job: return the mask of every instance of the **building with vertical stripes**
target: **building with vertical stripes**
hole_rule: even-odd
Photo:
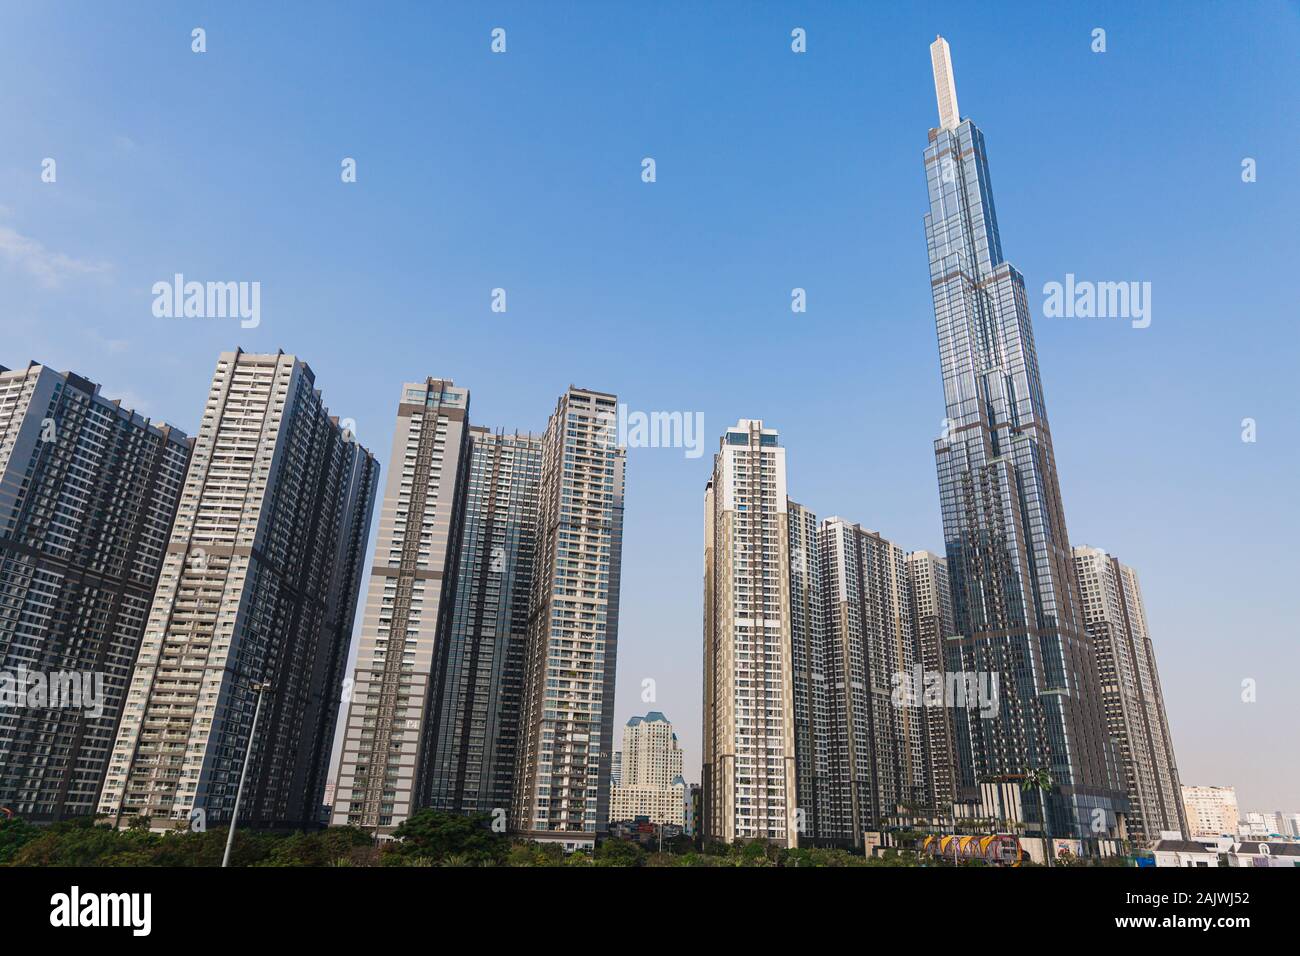
[[[7,684],[16,699],[0,701],[0,805],[30,821],[51,821],[94,813],[181,494],[192,442],[175,427],[150,421],[100,394],[99,386],[78,375],[31,363],[23,370],[0,369],[0,684]],[[46,689],[39,700],[33,697],[29,680],[42,682]],[[76,688],[74,699],[59,691]]]
[[[525,652],[518,749],[510,828],[522,836],[576,847],[593,845],[595,834],[608,826],[625,482],[626,450],[616,444],[617,397],[572,386],[559,399],[542,439],[542,468],[533,592]]]
[[[378,473],[376,460],[328,410],[309,365],[291,354],[221,353],[211,384],[106,775],[98,809],[120,824],[140,815],[157,828],[230,822],[247,751],[248,781],[240,811],[240,823],[269,827],[317,825],[319,816]],[[250,733],[261,683],[268,684],[255,736]]]
[[[1155,842],[1164,831],[1190,835],[1156,661],[1136,571],[1100,549],[1080,545],[1072,550],[1079,581],[1084,621],[1094,646],[1109,735],[1116,740],[1123,767],[1124,781],[1129,803],[1128,831],[1134,841]]]

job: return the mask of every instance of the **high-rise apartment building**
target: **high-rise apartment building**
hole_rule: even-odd
[[[831,700],[825,657],[825,603],[821,538],[817,516],[810,509],[787,499],[788,526],[791,654],[792,666],[794,737],[796,765],[796,797],[800,838],[815,838],[824,833],[828,824],[832,754],[829,747],[832,716],[829,711]]]
[[[1154,651],[1148,629],[1140,586],[1135,571],[1100,549],[1082,546],[1073,549],[1081,596],[1084,621],[1094,647],[1109,734],[1117,741],[1129,804],[1128,831],[1133,840],[1158,841],[1162,832],[1187,833],[1188,827]]]
[[[913,625],[915,630],[917,661],[926,680],[935,675],[947,688],[945,647],[954,630],[947,564],[943,558],[923,550],[910,553],[907,557]],[[942,701],[923,700],[924,738],[924,762],[931,807],[942,815],[950,814],[956,798],[956,758],[953,714],[946,698]]]
[[[469,468],[469,391],[446,379],[431,378],[402,386],[361,635],[344,731],[332,822],[389,832],[430,800],[429,788],[436,739],[433,676],[452,618]]]
[[[528,434],[495,432],[471,425],[469,471],[461,547],[450,634],[436,650],[433,686],[433,746],[429,776],[429,805],[437,809],[465,812],[509,811],[517,752],[523,673],[538,532],[538,503],[542,465],[542,439]]]
[[[933,653],[940,653],[939,633],[951,630],[945,581],[932,582],[943,562],[931,562],[929,579],[913,571],[921,563],[878,534],[837,516],[824,519],[786,496],[786,457],[775,430],[744,418],[724,434],[705,495],[704,734],[702,825],[709,840],[761,839],[789,846],[804,843],[862,847],[867,832],[882,829],[898,812],[936,807],[935,784],[928,770],[929,719],[920,689],[911,690],[922,664],[917,607],[929,614]],[[914,573],[925,592],[914,598]]]
[[[202,814],[206,824],[229,822],[250,736],[259,683],[267,685],[250,757],[240,819],[254,826],[315,825],[319,816],[378,472],[376,461],[327,410],[310,368],[293,355],[222,352],[211,385],[110,760],[98,809],[118,822],[138,813],[164,828]]]
[[[905,551],[873,532],[835,516],[824,521],[820,529],[825,606],[823,643],[828,698],[830,767],[827,811],[818,822],[818,839],[862,845],[864,831],[880,829],[901,805],[922,807],[930,802],[925,773],[923,744],[924,724],[919,695],[894,694],[899,685],[895,675],[912,679],[916,658]]]
[[[621,782],[612,787],[610,817],[611,821],[629,821],[643,816],[653,823],[687,825],[687,793],[682,775],[683,755],[672,725],[661,712],[652,711],[643,716],[629,718],[623,729]]]
[[[97,385],[73,373],[61,373],[33,362],[20,372],[0,368],[0,677],[16,696],[0,705],[0,805],[31,821],[48,821],[94,813],[126,692],[181,493],[192,442],[170,425],[153,423],[101,395]]]
[[[1003,257],[984,138],[970,119],[960,119],[948,45],[941,37],[931,47],[941,126],[930,131],[924,159],[929,196],[925,225],[945,403],[945,426],[935,450],[956,632],[961,638],[949,642],[949,671],[997,675],[1000,688],[998,713],[987,719],[956,708],[960,795],[971,799],[981,785],[1018,780],[1027,772],[1047,767],[1053,784],[1045,803],[1052,835],[1085,838],[1120,835],[1124,800],[1114,749],[1108,741],[1093,651],[1082,620],[1023,276]],[[1029,802],[1030,830],[1040,827],[1036,800]]]
[[[1213,786],[1182,786],[1182,793],[1190,839],[1205,837],[1236,836],[1239,819],[1239,808],[1234,788]]]
[[[783,846],[797,846],[799,823],[796,771],[794,703],[794,664],[792,655],[789,526],[785,458],[776,429],[764,428],[762,421],[742,419],[723,434],[705,494],[703,789],[703,830],[705,838],[730,843],[738,839],[761,839]]]
[[[533,839],[562,842],[569,846],[591,845],[595,832],[606,829],[608,819],[625,482],[626,450],[616,444],[617,397],[571,386],[559,399],[542,440],[542,470],[533,592],[526,645],[511,829]]]

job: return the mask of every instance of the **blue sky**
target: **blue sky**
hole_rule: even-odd
[[[936,116],[927,45],[940,32],[951,42],[961,109],[985,130],[1005,254],[1026,275],[1071,540],[1109,549],[1140,572],[1184,783],[1236,785],[1243,807],[1300,809],[1300,768],[1294,759],[1300,676],[1297,582],[1297,302],[1300,15],[1291,3],[1093,5],[1064,11],[1051,4],[393,4],[389,5],[5,3],[0,17],[0,365],[37,360],[86,375],[143,412],[194,431],[219,350],[294,351],[311,364],[334,412],[357,420],[359,438],[386,461],[400,383],[438,374],[470,387],[475,422],[538,430],[567,383],[614,391],[634,409],[703,412],[708,440],[702,459],[659,448],[630,451],[616,718],[659,708],[677,724],[693,779],[700,761],[702,493],[717,435],[739,417],[760,417],[783,432],[792,496],[820,513],[857,519],[906,547],[943,550],[932,449],[943,412],[922,223],[926,202],[921,153]],[[1042,286],[1069,273],[1091,280],[1152,282],[1152,324],[1041,317]],[[193,279],[261,282],[262,323],[153,317],[150,286],[179,272]],[[208,53],[191,53],[191,28],[206,28]],[[808,53],[790,52],[792,28],[807,29]],[[791,288],[807,289],[807,313],[790,312]],[[507,30],[507,53],[489,52],[492,28]],[[342,158],[357,159],[358,182],[340,182]],[[489,310],[494,287],[507,289],[507,313]],[[1242,418],[1257,420],[1258,441],[1241,442]],[[57,183],[40,181],[43,158],[57,160]],[[1240,181],[1244,157],[1257,160],[1258,182]],[[1107,30],[1107,52],[1090,52],[1093,28]],[[645,156],[656,159],[657,183],[640,181]],[[1257,702],[1241,702],[1245,678],[1257,680]],[[644,678],[657,684],[654,704],[639,699]]]

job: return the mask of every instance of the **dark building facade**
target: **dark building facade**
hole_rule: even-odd
[[[152,423],[102,396],[98,386],[81,377],[32,363],[23,371],[0,370],[0,685],[0,761],[0,804],[27,820],[46,821],[93,814],[179,500],[192,443],[169,425]],[[34,698],[37,681],[46,689]],[[67,698],[75,683],[77,701]]]
[[[957,641],[949,642],[949,670],[997,675],[1001,691],[997,714],[986,719],[968,708],[955,710],[959,795],[973,797],[981,786],[1016,781],[1029,771],[1047,767],[1053,784],[1045,803],[1053,836],[1083,838],[1118,834],[1126,804],[1117,777],[1113,747],[1106,734],[1093,650],[1082,618],[1023,276],[1003,257],[983,133],[958,112],[948,47],[941,37],[931,48],[942,125],[930,131],[924,158],[929,197],[925,226],[946,410],[943,436],[934,443]],[[1024,811],[1032,829],[1037,821],[1037,798],[1030,798]]]

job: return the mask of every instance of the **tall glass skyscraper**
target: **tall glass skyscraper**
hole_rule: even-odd
[[[950,669],[997,674],[1000,691],[996,714],[986,719],[970,708],[956,711],[959,796],[973,797],[978,788],[1011,782],[1030,769],[1049,768],[1053,786],[1045,801],[1052,836],[1092,837],[1115,835],[1125,804],[1104,722],[1093,651],[1084,627],[1061,500],[1023,277],[1003,256],[983,135],[969,119],[960,119],[948,43],[940,37],[930,46],[941,125],[930,131],[924,158],[930,203],[925,222],[946,412],[943,431],[935,450],[957,638],[948,643]],[[1038,821],[1038,799],[1030,795],[1023,810],[1032,829]]]

